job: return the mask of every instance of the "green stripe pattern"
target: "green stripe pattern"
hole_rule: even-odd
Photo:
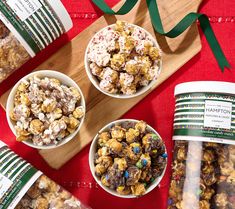
[[[195,136],[222,139],[235,140],[235,96],[223,94],[203,93],[187,93],[185,94],[181,94],[176,96],[175,114],[174,121],[174,136]],[[232,103],[231,129],[226,129],[210,127],[204,127],[205,101],[217,101],[222,102],[220,101]]]
[[[53,10],[47,0],[38,0],[42,6],[29,17],[26,20],[22,21],[20,19],[16,14],[7,4],[7,0],[0,0],[0,11],[14,27],[23,39],[24,39],[35,54],[42,50],[65,32],[65,29],[58,16]]]
[[[11,151],[10,150],[7,146],[4,146],[0,148],[0,174],[2,175],[9,180],[13,182],[12,183],[8,189],[0,199],[0,208],[5,209],[7,209],[9,205],[13,202],[15,197],[21,192],[23,188],[26,184],[38,171],[34,168],[28,163]],[[25,193],[27,192],[26,190]]]

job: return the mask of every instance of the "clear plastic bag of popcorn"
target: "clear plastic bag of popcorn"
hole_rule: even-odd
[[[10,0],[6,1],[0,1],[0,83],[26,62],[64,33],[68,31],[72,26],[72,22],[67,12],[59,0],[48,1],[44,0]]]
[[[41,172],[36,169],[9,149],[4,143],[0,141],[0,207],[3,209],[69,209],[90,209],[73,196],[67,191],[63,188],[47,177]]]
[[[173,139],[175,143],[172,166],[172,174],[169,192],[168,209],[235,209],[235,84],[223,82],[210,82],[191,82],[177,85],[175,91],[176,103],[174,121],[174,134]]]

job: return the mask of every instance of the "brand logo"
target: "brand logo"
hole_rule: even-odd
[[[207,112],[218,113],[227,114],[231,114],[231,111],[227,110],[228,109],[216,108],[206,108],[205,111]]]

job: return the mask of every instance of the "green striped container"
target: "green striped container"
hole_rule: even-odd
[[[235,84],[233,83],[213,81],[197,81],[195,82],[189,82],[180,84],[176,86],[175,91],[175,100],[176,98],[174,121],[174,133],[173,140],[181,140],[200,141],[220,143],[231,144],[235,145]]]
[[[0,209],[14,209],[18,203],[25,194],[29,189],[42,174],[41,172],[37,170],[32,166],[9,149],[7,145],[0,141]]]
[[[0,209],[9,209],[22,208],[21,206],[25,206],[23,208],[33,208],[42,209],[46,207],[39,204],[34,205],[34,201],[38,201],[37,200],[47,196],[53,192],[53,189],[46,188],[40,188],[40,178],[46,177],[42,172],[37,170],[30,164],[10,150],[8,146],[0,140]],[[57,191],[53,193],[56,195],[50,195],[50,199],[46,199],[49,203],[48,207],[56,209],[59,208],[92,209],[81,202],[76,197],[68,195],[65,189],[58,185],[57,186]],[[36,187],[42,192],[39,196],[29,195],[30,192],[32,195],[32,190],[36,191],[35,188]],[[53,180],[47,179],[51,181],[49,184],[53,183],[54,186]],[[58,201],[58,205],[54,204]],[[60,206],[62,202],[63,206]],[[67,197],[67,199],[63,198]]]
[[[0,0],[0,19],[5,25],[14,35],[29,54],[32,58],[39,52],[72,27],[72,22],[66,10],[62,4],[60,0]]]

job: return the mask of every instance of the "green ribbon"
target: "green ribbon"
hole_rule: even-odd
[[[118,14],[116,15],[122,15],[126,14],[135,6],[138,1],[139,0],[126,0],[122,7],[116,12],[111,9],[103,0],[92,0],[104,13],[112,15]]]
[[[199,20],[201,28],[206,38],[215,57],[217,61],[219,66],[223,72],[225,67],[229,68],[230,66],[218,42],[210,24],[209,20],[207,16],[203,14],[193,12],[186,15],[174,28],[167,32],[164,31],[157,4],[156,0],[146,0],[150,15],[153,26],[156,32],[162,35],[166,36],[170,38],[174,38],[178,36],[182,33],[189,27],[197,20]],[[139,0],[126,0],[122,7],[116,12],[111,9],[103,0],[92,0],[104,13],[114,15],[122,15],[126,14],[135,6],[138,1]]]

